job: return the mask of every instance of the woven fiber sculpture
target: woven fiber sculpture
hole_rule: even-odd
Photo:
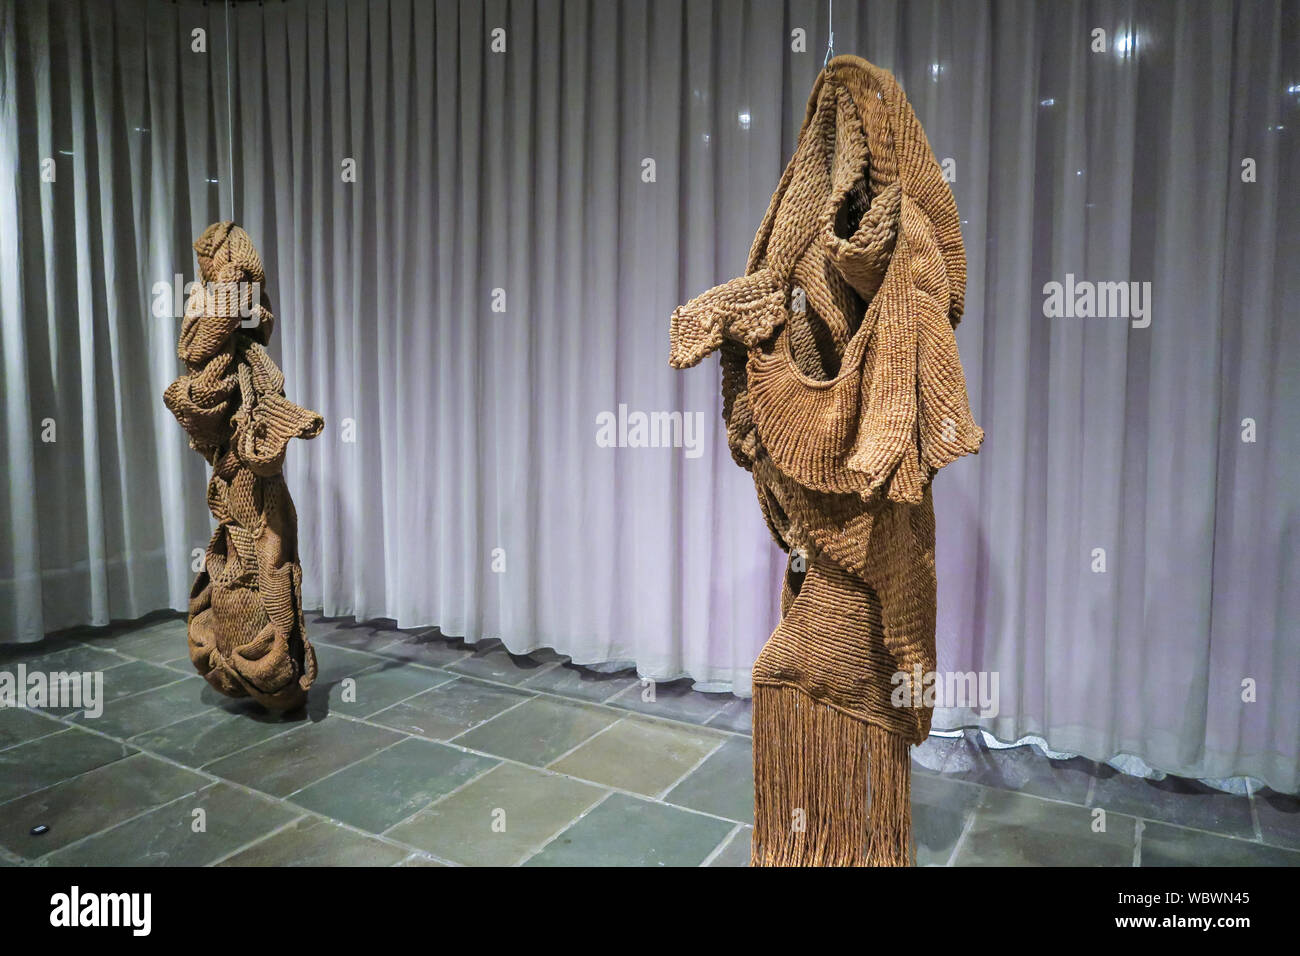
[[[273,326],[262,263],[247,233],[230,221],[210,225],[194,243],[202,281],[192,285],[177,351],[187,371],[166,389],[164,402],[190,436],[190,445],[213,466],[206,499],[217,524],[189,599],[188,642],[192,663],[214,688],[231,697],[250,697],[271,710],[290,710],[302,705],[316,674],[315,653],[307,639],[301,608],[296,512],[281,473],[288,440],[318,436],[325,423],[320,415],[289,402],[284,396],[284,377],[265,349]]]
[[[910,747],[928,735],[933,702],[924,697],[935,669],[936,587],[931,479],[940,467],[979,448],[984,435],[972,419],[953,332],[964,306],[965,260],[955,202],[916,116],[892,75],[857,57],[838,56],[821,72],[812,91],[797,145],[751,248],[746,273],[695,298],[672,314],[670,363],[682,370],[720,349],[724,421],[731,453],[753,475],[762,511],[777,542],[790,553],[779,624],[755,662],[753,722],[755,789],[754,865],[909,865],[915,861],[910,822]]]

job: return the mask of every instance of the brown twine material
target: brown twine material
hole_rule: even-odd
[[[914,864],[915,852],[911,834],[909,745],[905,739],[847,716],[792,685],[765,685],[762,693],[755,693],[753,714],[755,793],[755,825],[750,865],[761,866],[906,866]]]
[[[251,697],[272,710],[291,710],[302,704],[317,672],[316,657],[307,637],[301,607],[301,572],[296,547],[297,519],[293,503],[281,474],[287,442],[294,437],[313,439],[325,426],[322,416],[289,402],[284,396],[284,376],[265,350],[274,322],[265,291],[253,302],[253,290],[266,282],[262,263],[247,233],[230,221],[210,225],[194,243],[202,282],[193,285],[177,349],[187,371],[166,389],[164,402],[189,434],[191,446],[213,465],[206,498],[217,525],[190,595],[188,633],[190,660],[216,690],[231,697]]]
[[[811,93],[800,138],[753,243],[745,275],[709,290],[674,311],[670,331],[670,364],[686,369],[718,349],[722,364],[723,413],[732,457],[753,474],[762,512],[778,543],[792,553],[780,624],[762,650],[753,672],[756,811],[753,860],[756,865],[908,865],[912,860],[909,746],[928,735],[931,713],[914,678],[935,671],[934,521],[930,482],[939,467],[978,450],[984,436],[971,415],[953,331],[964,307],[965,260],[956,205],[915,115],[892,75],[856,57],[840,56],[823,69]],[[891,694],[900,683],[909,690],[909,707],[894,707]],[[795,306],[794,287],[802,290],[802,308]]]

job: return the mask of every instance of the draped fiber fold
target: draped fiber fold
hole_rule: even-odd
[[[316,675],[315,651],[307,640],[301,606],[301,569],[298,561],[296,512],[281,472],[289,439],[316,437],[325,426],[322,417],[285,399],[283,375],[264,348],[275,322],[263,287],[265,276],[260,258],[246,232],[229,221],[209,226],[195,242],[201,281],[192,286],[177,350],[187,369],[165,392],[164,402],[190,436],[190,445],[212,465],[207,502],[217,525],[190,595],[188,633],[190,657],[197,670],[215,689],[231,697],[250,697],[271,710],[291,710],[301,705]]]
[[[723,412],[733,458],[753,474],[762,511],[778,543],[790,553],[780,622],[754,667],[755,865],[909,865],[915,859],[910,827],[910,747],[929,734],[931,709],[924,692],[935,669],[936,584],[931,480],[938,468],[979,448],[984,435],[972,419],[953,331],[964,307],[965,260],[955,202],[908,101],[891,75],[854,56],[833,59],[815,82],[799,140],[751,249],[746,274],[707,291],[674,311],[670,328],[670,364],[686,369],[719,349],[723,368]]]

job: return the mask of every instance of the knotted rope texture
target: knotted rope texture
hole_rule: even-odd
[[[715,287],[673,311],[669,363],[683,369],[720,350],[724,417],[732,458],[752,473],[763,513],[777,542],[791,554],[779,623],[754,666],[755,865],[907,865],[915,859],[910,827],[910,746],[928,735],[932,704],[924,698],[925,677],[935,671],[934,521],[929,481],[940,467],[979,448],[983,435],[971,416],[954,334],[964,304],[965,260],[955,202],[911,107],[892,75],[854,56],[832,59],[815,82],[798,143],[752,246],[745,275]]]
[[[230,221],[210,225],[194,243],[201,281],[192,285],[177,351],[187,371],[166,389],[164,402],[190,436],[190,445],[213,466],[206,499],[217,524],[190,595],[188,633],[190,657],[198,672],[218,691],[232,697],[251,697],[269,709],[290,710],[302,705],[316,674],[315,653],[307,639],[301,608],[301,569],[298,562],[296,513],[281,471],[289,439],[316,437],[325,426],[322,417],[285,399],[283,374],[264,349],[275,323],[263,288],[265,277],[261,260],[247,233]]]

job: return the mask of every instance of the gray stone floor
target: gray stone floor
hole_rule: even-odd
[[[494,641],[470,647],[430,631],[307,616],[322,668],[305,713],[285,720],[221,697],[193,674],[185,650],[185,623],[172,617],[60,635],[31,646],[0,645],[0,670],[102,670],[107,703],[102,716],[0,708],[0,865],[745,865],[753,809],[748,700],[691,691],[686,681],[645,688],[632,672],[599,675],[546,652],[515,658]],[[1054,761],[1030,747],[991,751],[974,735],[930,739],[917,755],[913,800],[919,863],[929,865],[1300,865],[1300,800],[1268,791],[1233,797],[1180,778],[1148,783],[1085,759]]]

